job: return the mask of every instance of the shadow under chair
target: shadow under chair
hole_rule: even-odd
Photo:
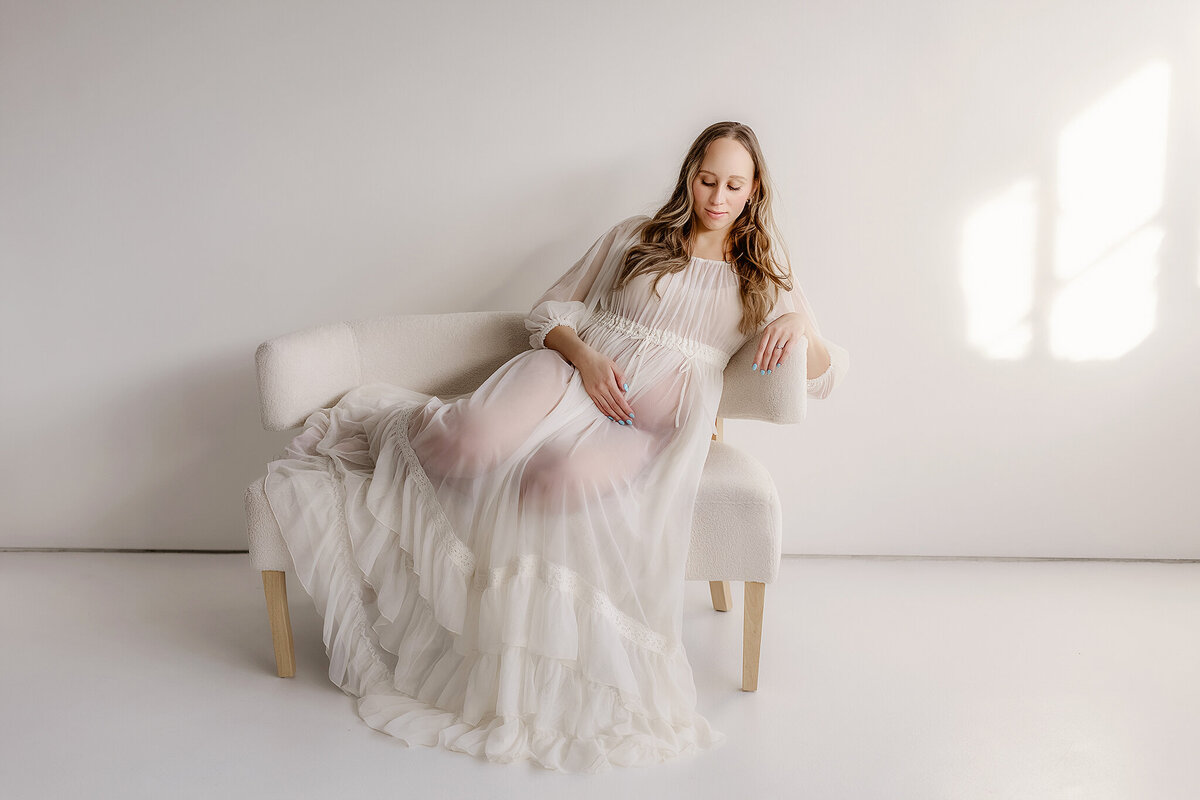
[[[312,412],[333,407],[346,392],[366,383],[383,382],[446,398],[474,391],[503,364],[531,345],[522,313],[484,311],[436,314],[397,314],[322,325],[271,338],[259,345],[255,354],[262,423],[265,430],[280,431],[301,427]],[[742,690],[757,691],[766,583],[776,580],[781,559],[782,521],[778,493],[770,473],[758,460],[723,440],[723,419],[735,417],[788,425],[802,420],[807,398],[805,340],[792,356],[790,366],[767,379],[750,369],[760,338],[756,334],[733,356],[724,372],[722,394],[695,504],[685,579],[708,581],[715,611],[732,610],[731,581],[743,581]],[[250,558],[254,568],[261,571],[278,675],[291,678],[295,673],[295,652],[286,594],[286,572],[295,574],[292,560],[264,492],[265,473],[245,489]]]

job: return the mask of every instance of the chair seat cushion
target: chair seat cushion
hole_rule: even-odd
[[[685,576],[689,580],[734,580],[772,582],[777,577],[782,547],[782,514],[777,490],[769,471],[755,458],[725,442],[712,441],[700,481],[694,512],[692,537]]]

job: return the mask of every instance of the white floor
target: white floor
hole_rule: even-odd
[[[1056,798],[1186,800],[1200,799],[1200,563],[1162,563],[785,558],[779,581],[767,587],[759,691],[740,691],[741,584],[731,613],[713,612],[705,583],[689,582],[685,634],[703,712],[730,740],[715,752],[649,769],[616,770],[599,776],[561,775],[524,764],[496,765],[437,748],[409,747],[368,727],[354,713],[353,701],[328,680],[320,617],[293,575],[288,580],[298,663],[296,678],[276,678],[260,578],[244,554],[0,552],[3,657],[0,661],[0,794],[5,798],[226,798],[230,797],[545,798],[764,798],[875,799]]]

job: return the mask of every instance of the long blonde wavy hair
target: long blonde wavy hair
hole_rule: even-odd
[[[774,188],[756,136],[750,127],[734,120],[711,124],[694,141],[685,155],[673,193],[655,214],[639,225],[640,241],[629,247],[613,287],[620,288],[639,274],[654,274],[653,293],[660,298],[657,286],[663,275],[683,271],[690,263],[688,248],[694,225],[694,198],[692,187],[709,144],[718,138],[731,138],[744,146],[754,162],[754,179],[759,187],[728,231],[733,268],[738,278],[743,308],[739,331],[746,335],[754,334],[773,306],[779,291],[791,291],[793,276],[786,246],[774,219],[772,208]]]

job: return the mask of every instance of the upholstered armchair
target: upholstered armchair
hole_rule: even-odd
[[[262,424],[266,430],[281,431],[301,427],[312,411],[333,406],[348,391],[364,383],[385,382],[444,397],[473,391],[501,365],[530,345],[523,314],[489,311],[437,314],[398,314],[319,326],[268,339],[256,349],[256,360]],[[804,346],[797,348],[791,363],[768,379],[749,370],[759,339],[753,336],[732,359],[724,374],[723,393],[696,500],[686,579],[709,581],[713,606],[719,612],[732,610],[731,581],[743,581],[743,690],[757,690],[765,587],[779,575],[782,533],[781,507],[774,483],[766,468],[752,456],[722,440],[724,418],[754,419],[784,425],[802,420],[809,395]],[[286,573],[295,569],[264,493],[264,474],[245,490],[250,562],[262,577],[278,675],[286,678],[295,675],[294,647],[286,594]],[[847,351],[826,340],[833,361],[825,392],[840,381],[848,367]]]

